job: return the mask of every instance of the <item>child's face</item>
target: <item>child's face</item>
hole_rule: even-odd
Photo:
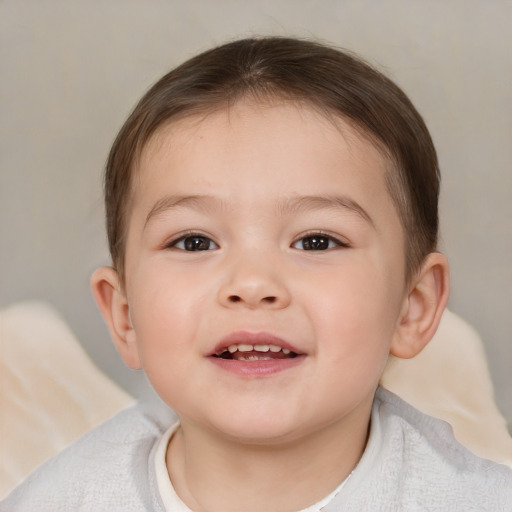
[[[126,289],[135,345],[131,359],[141,363],[158,394],[188,423],[237,439],[265,443],[296,439],[333,425],[359,427],[367,423],[374,392],[389,353],[406,299],[404,233],[385,184],[385,161],[374,147],[341,120],[336,127],[313,110],[288,103],[261,105],[241,103],[231,109],[206,116],[180,120],[160,130],[143,152],[130,219],[126,249]],[[246,345],[262,345],[257,352],[244,352]]]

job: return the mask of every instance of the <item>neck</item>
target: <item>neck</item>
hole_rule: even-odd
[[[269,445],[249,444],[227,438],[215,432],[198,428],[196,424],[184,422],[173,438],[167,451],[167,466],[175,491],[190,509],[200,512],[235,511],[259,512],[263,510],[270,512],[296,511],[314,504],[329,494],[350,475],[363,453],[367,438],[370,410],[364,421],[347,422],[346,418],[341,422],[329,425],[321,430],[289,442]]]

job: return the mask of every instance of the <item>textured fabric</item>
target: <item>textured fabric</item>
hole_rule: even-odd
[[[1,512],[104,512],[140,512],[147,511],[164,512],[157,490],[154,471],[153,450],[162,432],[177,419],[170,411],[143,405],[135,405],[119,413],[115,417],[91,431],[62,452],[41,466],[33,473],[0,504]]]
[[[476,457],[454,439],[451,427],[446,423],[425,415],[412,407],[395,395],[381,388],[377,393],[372,412],[372,426],[368,444],[362,458],[344,489],[323,511],[328,512],[358,512],[362,511],[383,512],[508,512],[512,511],[512,468]]]
[[[463,512],[474,511],[510,512],[512,508],[512,469],[474,456],[454,440],[449,425],[421,413],[387,391],[379,389],[373,406],[371,434],[365,453],[342,491],[322,510],[327,512],[372,510],[372,512],[459,511]],[[146,511],[165,512],[156,484],[155,451],[162,434],[176,419],[170,411],[136,406],[120,413],[114,418],[91,432],[37,470],[0,505],[1,512],[34,512],[104,511],[115,512]]]

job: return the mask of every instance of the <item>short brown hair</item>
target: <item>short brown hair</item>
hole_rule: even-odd
[[[119,132],[108,158],[105,176],[105,197],[108,240],[114,266],[124,281],[124,254],[130,201],[132,196],[133,178],[139,157],[150,138],[161,126],[179,118],[224,108],[249,95],[259,99],[279,98],[305,102],[319,109],[325,114],[342,118],[368,138],[383,152],[391,167],[386,177],[388,189],[396,207],[405,232],[406,244],[407,278],[416,271],[427,254],[436,249],[438,233],[438,199],[440,178],[436,153],[432,140],[423,120],[403,91],[387,77],[350,53],[314,42],[288,38],[270,37],[245,39],[225,44],[195,56],[161,78],[142,98]]]

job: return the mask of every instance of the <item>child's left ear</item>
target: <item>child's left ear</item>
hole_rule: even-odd
[[[424,348],[434,335],[437,329],[449,297],[449,268],[447,258],[440,253],[431,253],[426,258],[420,269],[411,282],[408,294],[404,300],[402,310],[392,343],[390,351],[392,355],[401,358],[411,358],[418,354]]]

